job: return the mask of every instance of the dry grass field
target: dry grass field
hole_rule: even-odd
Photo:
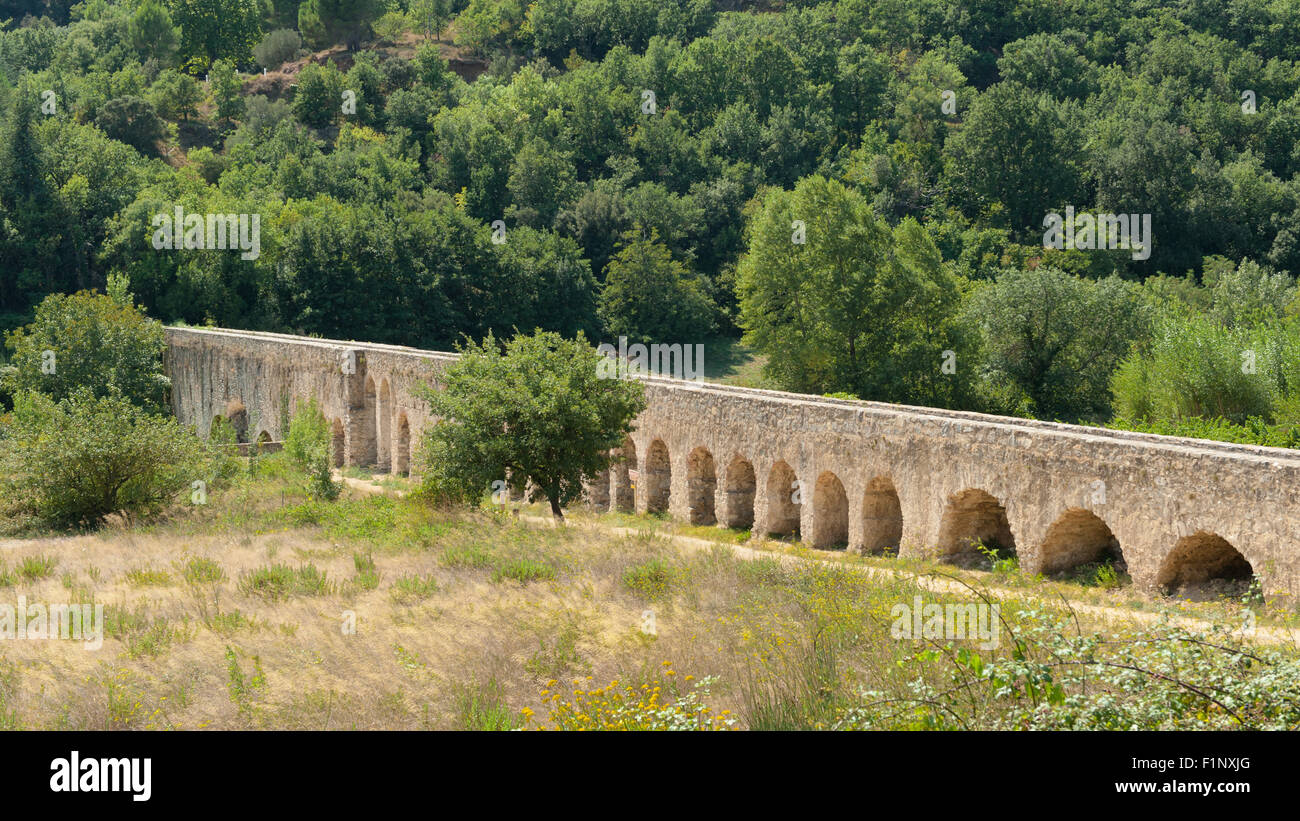
[[[1063,630],[1123,641],[1169,627],[1074,608],[1017,582],[1014,574],[953,573],[947,593],[924,583],[933,568],[910,566],[888,574],[863,573],[861,559],[824,563],[800,547],[761,542],[741,557],[731,547],[744,535],[644,518],[575,514],[562,529],[499,509],[439,512],[415,498],[357,490],[355,477],[337,502],[308,501],[302,480],[279,455],[263,458],[200,506],[180,505],[165,521],[147,526],[120,524],[92,534],[0,541],[0,602],[93,603],[104,606],[105,639],[97,651],[74,641],[0,641],[0,727],[37,729],[349,729],[678,728],[980,727],[1024,724],[1038,699],[1013,679],[1009,696],[983,680],[955,705],[952,681],[1025,660],[1021,641],[1042,650]],[[1004,633],[999,646],[894,637],[892,608],[900,602],[980,602],[979,589],[997,586]],[[1141,698],[1143,688],[1115,682],[1118,698]],[[399,490],[404,480],[390,480],[371,490]],[[1206,723],[1232,718],[1211,708]],[[690,550],[668,536],[693,536]],[[1288,649],[1275,662],[1292,664]]]

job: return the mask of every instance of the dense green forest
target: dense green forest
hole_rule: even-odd
[[[745,335],[774,387],[1284,445],[1300,444],[1300,306],[1293,274],[1300,270],[1300,8],[1290,0],[866,0],[749,3],[735,0],[187,0],[0,0],[0,292],[0,329],[26,324],[44,297],[123,282],[154,318],[449,349],[459,341],[540,328],[592,339],[692,343]],[[159,248],[159,218],[181,213],[256,216],[256,250]],[[1045,247],[1051,215],[1144,215],[1150,226],[1140,248]]]

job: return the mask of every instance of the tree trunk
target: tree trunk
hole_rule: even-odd
[[[557,523],[564,523],[564,516],[558,500],[558,496],[553,495],[548,497],[550,504],[552,514]]]

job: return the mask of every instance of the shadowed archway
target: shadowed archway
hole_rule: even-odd
[[[756,487],[756,477],[752,464],[736,455],[726,469],[726,491],[722,516],[722,522],[726,527],[740,529],[751,529],[753,525]]]
[[[1157,575],[1157,585],[1166,591],[1196,599],[1207,599],[1228,596],[1238,598],[1245,593],[1254,574],[1253,566],[1231,543],[1216,534],[1206,531],[1198,531],[1179,540],[1163,562]]]
[[[688,458],[688,486],[689,518],[692,525],[710,525],[716,523],[715,500],[717,482],[714,459],[710,451],[703,447],[698,447],[691,452]]]
[[[637,449],[632,439],[628,436],[620,450],[618,459],[613,467],[614,473],[613,506],[616,511],[630,513],[635,511],[635,484],[638,477],[637,470]]]
[[[776,462],[769,472],[766,489],[768,512],[767,530],[769,534],[780,536],[790,535],[798,537],[800,529],[801,503],[801,492],[798,486],[795,472],[784,460]]]
[[[868,485],[864,494],[862,518],[863,522],[863,553],[875,554],[898,550],[902,540],[903,522],[900,500],[891,479],[885,476],[874,478]]]
[[[656,439],[650,444],[647,452],[644,482],[648,513],[665,513],[669,511],[671,488],[671,463],[668,449],[662,440]]]
[[[848,535],[848,501],[846,492],[841,481],[833,472],[825,471],[820,475],[814,488],[813,527],[812,546],[825,549],[842,549],[847,547]]]
[[[394,472],[401,475],[409,475],[411,450],[410,443],[410,428],[407,416],[403,413],[398,417],[397,437],[394,455]]]
[[[987,560],[979,545],[995,552],[1001,559],[1014,555],[1015,544],[1004,506],[989,493],[978,489],[966,489],[949,497],[941,521],[937,547],[941,558],[962,565],[978,565]]]
[[[1040,551],[1042,560],[1041,571],[1046,574],[1062,573],[1082,565],[1110,560],[1121,570],[1126,570],[1118,541],[1104,521],[1090,511],[1078,507],[1067,509],[1050,527],[1045,537]]]
[[[380,471],[390,471],[392,467],[392,433],[391,428],[393,409],[392,393],[388,380],[383,378],[380,385],[376,410],[376,463]]]

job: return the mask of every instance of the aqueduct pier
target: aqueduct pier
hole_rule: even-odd
[[[845,400],[652,377],[645,379],[648,403],[612,470],[589,488],[589,502],[601,509],[664,513],[699,525],[718,524],[772,534],[794,534],[815,547],[963,560],[977,541],[1014,551],[1026,572],[1055,573],[1108,556],[1124,561],[1136,587],[1149,590],[1258,575],[1266,596],[1300,602],[1300,452],[1135,433],[926,408]],[[313,397],[333,426],[336,463],[402,473],[412,468],[412,449],[431,418],[416,386],[433,383],[455,355],[394,346],[219,329],[168,328],[165,358],[175,415],[205,436],[216,418],[234,418],[249,438],[279,440],[297,402]]]

